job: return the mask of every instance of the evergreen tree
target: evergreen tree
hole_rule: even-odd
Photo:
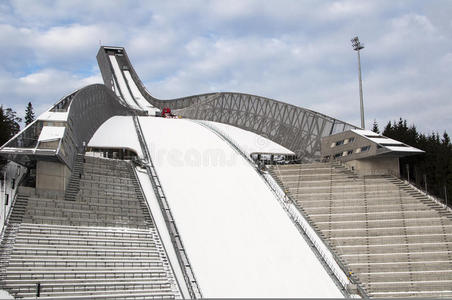
[[[408,164],[410,171],[410,179],[419,185],[425,187],[424,174],[427,181],[428,192],[443,199],[445,198],[445,188],[446,190],[450,205],[452,201],[452,144],[449,136],[446,131],[442,136],[434,132],[428,135],[418,133],[416,128],[413,124],[408,128],[407,121],[400,118],[398,122],[394,121],[387,124],[384,130],[383,135],[400,141],[407,144],[425,151],[425,155],[419,155],[404,157],[400,159],[400,168],[401,176],[406,178],[406,167]]]
[[[35,120],[35,116],[31,102],[29,102],[26,108],[25,115],[25,126],[29,125],[31,123]]]
[[[377,119],[374,119],[372,131],[378,134],[380,133],[378,126],[378,124],[376,120]]]
[[[17,133],[19,132],[20,128],[20,127],[19,123],[22,121],[21,118],[17,117],[15,112],[10,108],[3,108],[3,106],[0,106],[0,147],[4,144]]]

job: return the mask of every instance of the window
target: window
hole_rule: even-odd
[[[344,140],[340,140],[342,141],[337,141],[335,145],[337,146],[342,145],[344,144]]]
[[[366,152],[370,150],[370,146],[365,146],[361,148],[361,152]]]
[[[353,143],[355,139],[354,137],[350,137],[350,138],[344,140],[344,144]]]
[[[349,155],[353,154],[353,150],[349,150],[348,152],[347,150],[347,155]]]
[[[333,157],[333,158],[337,158],[342,156],[343,153],[342,152],[340,153],[336,153]]]

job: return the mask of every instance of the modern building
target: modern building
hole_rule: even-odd
[[[452,223],[450,209],[398,178],[398,156],[423,153],[422,151],[314,111],[255,95],[222,92],[197,95],[169,100],[155,99],[145,88],[134,69],[123,47],[100,47],[97,57],[104,83],[87,86],[66,96],[0,148],[0,155],[8,159],[2,182],[2,228],[0,289],[15,298],[114,298],[129,299],[262,297],[287,298],[333,297],[450,297],[452,280]]]

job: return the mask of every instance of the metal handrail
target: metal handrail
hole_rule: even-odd
[[[22,184],[25,180],[29,171],[27,168],[27,171],[21,174],[16,186],[17,186],[14,195],[11,195],[11,203],[10,208],[4,220],[4,224],[1,231],[0,236],[0,243],[3,239],[6,231],[7,226],[9,225],[9,221],[10,217],[11,216],[19,193],[19,189]],[[6,181],[5,179],[5,184],[7,184]]]
[[[251,158],[249,158],[236,142],[226,134],[206,122],[197,120],[190,120],[208,129],[225,141],[243,157],[246,159],[269,187],[276,196],[279,201],[297,227],[301,229],[301,233],[308,238],[313,245],[315,254],[319,257],[321,261],[330,271],[334,275],[335,281],[341,285],[343,294],[350,297],[350,294],[347,288],[348,283],[356,284],[359,293],[363,298],[368,299],[369,297],[356,279],[331,248],[323,240],[317,231],[313,226],[307,215],[302,211],[296,208],[295,202],[289,195],[285,193],[283,189],[274,179],[270,174],[261,173]],[[323,248],[318,241],[322,241],[324,246]],[[344,280],[345,276],[349,281]],[[330,254],[331,258],[327,256]]]
[[[138,138],[146,161],[145,166],[155,194],[168,230],[169,231],[171,240],[176,251],[175,251],[191,298],[198,299],[203,298],[201,290],[194,273],[177,227],[162,186],[161,184],[151,157],[138,117],[136,114],[133,118]]]
[[[144,191],[140,181],[136,170],[133,166],[133,162],[131,160],[130,165],[131,169],[134,174],[138,187],[140,191],[143,196],[146,207],[153,224],[156,226],[156,231],[159,238],[162,242],[162,246],[166,255],[168,258],[169,266],[174,276],[174,278],[181,294],[182,295],[184,294],[183,293],[179,283],[177,279],[176,273],[174,269],[170,259],[164,243],[160,233],[157,229],[156,222],[154,216],[153,217],[152,211],[146,198],[146,195]]]

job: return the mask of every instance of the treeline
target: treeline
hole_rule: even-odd
[[[437,133],[433,133],[426,135],[417,131],[415,125],[408,126],[407,121],[400,118],[398,121],[388,122],[382,133],[385,136],[389,137],[425,151],[425,154],[405,157],[400,159],[400,165],[401,177],[406,178],[409,176],[411,181],[424,188],[426,182],[428,192],[444,200],[447,192],[448,203],[452,203],[452,144],[449,136],[446,131],[441,135]],[[378,132],[378,124],[374,122],[373,131]]]
[[[2,146],[15,135],[20,131],[20,124],[23,120],[19,117],[18,117],[16,112],[10,108],[6,108],[0,105],[0,146]],[[29,102],[26,109],[25,114],[25,125],[27,125],[34,121],[35,116],[31,102]],[[7,161],[0,157],[0,167]]]

